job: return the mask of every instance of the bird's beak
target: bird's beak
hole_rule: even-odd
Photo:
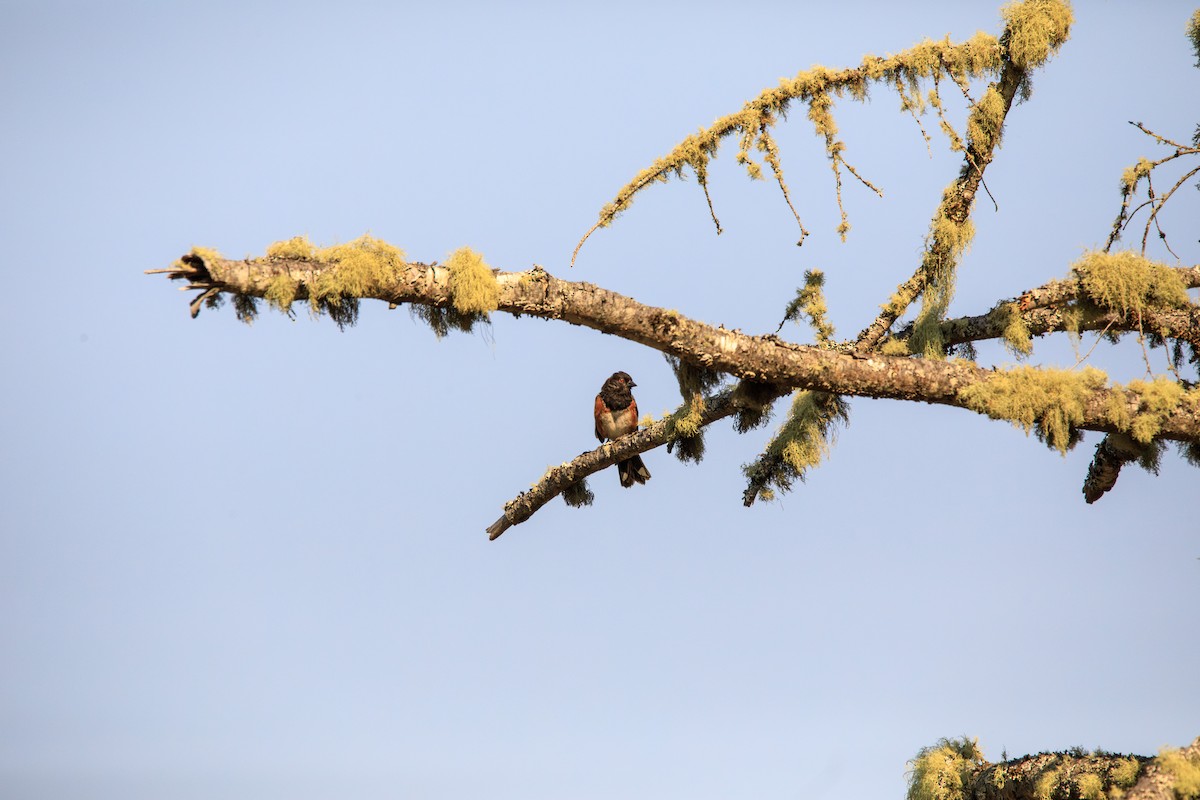
[[[632,387],[636,387],[637,385],[634,381],[630,380],[629,385],[632,389]]]

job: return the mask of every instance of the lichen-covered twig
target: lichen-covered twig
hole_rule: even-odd
[[[1184,145],[1150,130],[1141,123],[1130,121],[1132,125],[1161,144],[1175,148],[1174,152],[1156,160],[1142,158],[1124,171],[1121,180],[1121,204],[1106,243],[1105,250],[1110,250],[1137,213],[1143,208],[1149,207],[1151,212],[1145,224],[1141,241],[1142,254],[1145,254],[1150,227],[1158,225],[1158,215],[1179,187],[1200,172],[1200,166],[1189,170],[1164,194],[1160,196],[1153,190],[1152,175],[1154,170],[1178,158],[1200,155],[1200,143],[1193,146]],[[1131,204],[1142,181],[1147,183],[1147,199],[1131,209]],[[1160,239],[1166,244],[1166,234],[1158,227]]]
[[[503,515],[487,528],[489,539],[495,540],[510,527],[525,521],[549,501],[591,475],[635,454],[639,454],[671,443],[675,438],[673,419],[669,417],[655,423],[649,427],[584,453],[569,462],[550,469],[532,488],[505,504]],[[745,392],[737,388],[728,389],[703,399],[703,409],[695,424],[704,427],[742,411],[756,411],[788,392],[786,388],[759,387],[755,392]]]
[[[583,235],[571,257],[572,266],[584,244],[596,230],[611,224],[645,188],[691,169],[707,194],[707,167],[726,137],[737,136],[740,147],[736,161],[745,167],[752,178],[761,178],[761,167],[749,157],[751,150],[761,150],[801,230],[800,243],[808,234],[792,201],[770,130],[787,112],[792,103],[805,103],[815,132],[823,138],[834,176],[841,220],[837,230],[844,236],[850,226],[841,200],[841,169],[845,169],[874,193],[882,195],[881,190],[864,177],[845,157],[845,143],[840,139],[832,111],[834,98],[848,95],[859,102],[866,99],[870,85],[900,86],[902,96],[909,102],[905,86],[916,87],[918,98],[920,81],[949,74],[960,86],[1001,69],[1000,44],[995,37],[980,32],[972,39],[956,44],[949,41],[925,41],[898,54],[885,57],[867,56],[858,67],[836,70],[818,66],[802,72],[746,103],[741,111],[719,118],[710,126],[690,136],[627,183],[601,211],[597,222]]]
[[[1087,285],[1077,277],[1069,279],[1054,280],[1023,293],[1014,300],[1003,300],[984,314],[947,319],[941,323],[941,337],[946,347],[971,342],[1008,338],[1014,315],[1018,313],[1025,337],[1043,335],[1057,331],[1076,333],[1093,330],[1134,331],[1141,325],[1144,330],[1200,344],[1200,307],[1189,303],[1142,302],[1133,307],[1127,304],[1123,306],[1112,296],[1107,300],[1089,295]],[[1153,262],[1139,282],[1129,267],[1129,253],[1109,256],[1121,260],[1116,266],[1121,272],[1121,285],[1125,291],[1146,296],[1159,296],[1158,281],[1169,275],[1175,279],[1174,295],[1177,301],[1187,300],[1177,294],[1184,289],[1200,287],[1200,265],[1188,267],[1173,267]],[[912,335],[914,325],[910,323],[893,334],[895,339],[904,340]],[[1078,314],[1081,298],[1093,307],[1085,314]],[[1090,263],[1087,256],[1080,261]]]
[[[970,112],[963,164],[959,176],[945,191],[934,217],[921,264],[911,277],[899,285],[874,321],[858,335],[856,348],[865,352],[875,348],[895,322],[919,296],[924,300],[916,331],[915,351],[933,354],[940,351],[942,343],[936,339],[938,327],[949,304],[957,261],[974,235],[969,216],[986,169],[993,159],[1008,114],[1017,95],[1028,92],[1030,71],[1045,62],[1066,41],[1073,18],[1069,5],[1053,0],[1042,2],[1015,3],[1005,7],[1006,26],[1000,40],[1003,56],[1003,65],[997,80],[991,84]]]
[[[774,336],[752,336],[703,323],[593,285],[560,280],[539,267],[521,273],[488,269],[478,254],[459,250],[443,265],[403,262],[396,249],[377,240],[361,240],[345,249],[319,249],[295,240],[272,247],[265,258],[230,260],[202,248],[194,249],[165,271],[168,276],[201,288],[193,307],[229,294],[241,319],[252,321],[255,299],[265,299],[285,313],[295,302],[306,301],[314,313],[326,313],[340,324],[353,324],[359,299],[374,298],[392,305],[410,303],[440,335],[452,328],[467,330],[491,311],[534,316],[582,325],[660,350],[703,371],[728,374],[779,393],[800,389],[828,394],[920,401],[964,408],[1051,432],[1051,444],[1064,447],[1062,438],[1077,430],[1141,431],[1141,437],[1200,443],[1200,390],[1188,393],[1169,381],[1144,388],[1109,386],[1092,371],[1080,385],[1052,370],[1029,370],[1015,383],[1009,373],[984,370],[970,363],[843,352],[834,347],[793,345]],[[624,447],[648,449],[674,439],[675,429],[655,429],[606,446],[608,450],[552,478],[544,490],[546,499],[625,454]],[[731,412],[718,397],[704,402],[696,429]],[[1065,381],[1070,391],[1047,392],[1047,387]],[[520,503],[508,516],[510,523],[519,516]]]

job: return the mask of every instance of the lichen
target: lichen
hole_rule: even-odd
[[[580,480],[566,487],[562,492],[562,498],[567,505],[575,508],[591,505],[594,500],[594,494],[588,486],[586,478],[581,478]]]
[[[910,346],[913,352],[932,358],[944,358],[944,340],[941,325],[953,296],[955,285],[955,271],[958,263],[972,241],[975,229],[969,218],[958,221],[950,215],[950,205],[956,193],[953,184],[945,193],[932,222],[930,231],[926,238],[926,251],[921,267],[927,277],[922,296],[922,308],[915,321]],[[902,297],[893,296],[891,305],[904,302]]]
[[[438,339],[444,338],[453,330],[468,333],[473,331],[476,323],[483,321],[482,314],[462,315],[451,307],[442,307],[419,304],[414,304],[409,306],[411,315],[425,324],[432,330]]]
[[[317,249],[309,240],[307,236],[303,235],[269,245],[265,255],[270,258],[313,261],[316,257]]]
[[[824,283],[824,274],[819,268],[805,271],[805,285],[797,289],[796,295],[786,308],[783,322],[792,321],[799,323],[802,316],[807,316],[814,331],[817,341],[824,343],[832,340],[835,334],[834,328],[827,318],[828,311],[822,290]]]
[[[1006,303],[1001,309],[1004,322],[1002,336],[1005,346],[1018,358],[1026,357],[1032,353],[1032,342],[1030,330],[1023,317],[1018,306],[1014,303]]]
[[[742,466],[749,483],[743,497],[745,505],[751,505],[756,497],[763,496],[762,489],[772,484],[783,492],[789,490],[795,480],[804,480],[808,470],[817,466],[826,458],[831,448],[837,423],[848,421],[848,407],[843,399],[836,395],[815,391],[796,391],[787,419],[759,457],[753,463]]]
[[[285,313],[290,313],[291,306],[298,296],[300,287],[299,282],[291,277],[287,272],[281,272],[268,283],[264,296],[270,305]]]
[[[976,741],[964,738],[958,739],[943,739],[933,746],[921,749],[910,763],[907,800],[964,800],[964,787],[974,769],[982,764],[983,760]]]
[[[692,395],[691,399],[682,405],[678,411],[672,416],[672,432],[676,437],[687,438],[696,436],[701,430],[702,415],[706,407],[703,396],[697,393]]]
[[[190,249],[188,254],[175,261],[172,266],[186,271],[194,268],[186,262],[190,259],[198,259],[206,266],[222,260],[221,254],[216,249],[200,246],[194,246]]]
[[[1008,4],[1000,10],[1006,26],[1006,47],[1008,56],[1017,67],[1026,70],[1039,66],[1060,49],[1068,38],[1073,19],[1073,13],[1069,3],[1059,0],[1026,0]]]
[[[699,392],[695,392],[673,413],[668,418],[671,440],[667,447],[680,461],[697,463],[702,460],[706,447],[702,426],[703,414],[706,409],[705,397]]]
[[[499,287],[492,269],[484,262],[481,255],[468,247],[462,247],[452,253],[443,265],[449,270],[449,290],[454,310],[463,315],[480,314],[486,319],[488,312],[498,309]]]
[[[777,397],[775,390],[770,384],[744,378],[735,386],[733,399],[739,409],[734,416],[733,427],[740,434],[763,426],[769,421],[772,411],[772,406]]]
[[[1122,174],[1121,181],[1121,191],[1123,196],[1131,194],[1136,187],[1136,184],[1143,178],[1148,176],[1153,168],[1153,164],[1143,156],[1133,165],[1125,169]]]
[[[989,153],[999,145],[1002,132],[1005,113],[1004,99],[995,86],[990,86],[973,108],[968,118],[967,129],[969,139],[977,152]]]
[[[233,293],[233,304],[236,316],[238,320],[248,325],[252,324],[258,315],[258,298],[241,293]]]
[[[1114,786],[1122,789],[1132,787],[1137,781],[1141,773],[1142,766],[1138,759],[1130,757],[1122,760],[1112,767],[1109,772],[1109,777]]]
[[[365,235],[349,242],[314,250],[310,259],[327,264],[307,286],[311,310],[315,316],[325,312],[342,328],[353,325],[357,319],[360,298],[384,292],[398,280],[405,266],[404,255],[401,250],[381,240]],[[298,241],[294,239],[280,244],[276,252],[287,252]]]
[[[190,251],[191,255],[201,258],[207,264],[222,260],[222,256],[216,249],[199,246],[193,246]]]
[[[1087,298],[1101,307],[1137,318],[1153,307],[1182,308],[1189,303],[1186,284],[1180,275],[1165,264],[1151,260],[1131,251],[1112,253],[1089,251],[1072,265],[1072,270]]]
[[[763,161],[769,165],[789,207],[791,203],[771,128],[786,116],[792,103],[804,103],[814,132],[825,140],[825,151],[834,172],[840,210],[843,169],[873,191],[883,194],[845,160],[846,143],[838,137],[838,127],[832,112],[835,97],[849,96],[859,102],[867,100],[872,82],[894,87],[900,94],[902,111],[919,115],[925,111],[925,101],[920,88],[920,81],[948,76],[961,86],[999,70],[1002,56],[1000,44],[994,36],[981,32],[962,43],[926,40],[903,52],[885,57],[866,55],[857,68],[834,70],[818,65],[785,79],[743,105],[743,109],[719,118],[710,126],[687,137],[670,152],[636,174],[600,212],[598,221],[583,237],[571,259],[572,264],[586,239],[596,230],[608,226],[629,207],[637,194],[655,183],[665,182],[672,176],[682,177],[690,167],[707,196],[707,167],[726,137],[736,137],[738,144],[736,160],[754,180],[764,177],[762,167],[751,156],[752,151],[763,153]],[[843,235],[851,228],[843,209],[837,231]],[[807,233],[793,206],[803,241]],[[987,97],[984,113],[990,113],[995,101]],[[1037,31],[1036,14],[1031,14],[1030,31]]]
[[[1098,775],[1094,773],[1086,773],[1076,778],[1076,784],[1078,792],[1078,796],[1083,800],[1105,800],[1105,795],[1102,778]]]
[[[323,270],[310,289],[310,295],[318,296],[345,295],[360,297],[385,289],[396,282],[406,265],[404,253],[398,248],[382,240],[366,235],[352,241],[316,250],[315,260],[330,263],[335,268]]]
[[[1160,753],[1157,760],[1159,770],[1170,777],[1172,787],[1178,800],[1193,800],[1200,797],[1200,755],[1193,753],[1187,756],[1179,749],[1164,748]]]
[[[1077,442],[1075,428],[1083,421],[1086,400],[1097,390],[1105,386],[1106,374],[1089,366],[1079,371],[1021,366],[993,373],[985,380],[959,390],[959,397],[967,407],[996,419],[1008,420],[1028,433],[1033,430],[1039,439],[1063,454]]]
[[[1048,769],[1040,775],[1035,785],[1033,792],[1033,797],[1037,800],[1051,800],[1052,794],[1059,782],[1060,778],[1060,773],[1058,769]]]
[[[724,376],[721,372],[701,366],[668,353],[664,353],[664,357],[676,378],[681,396],[685,401],[690,401],[694,395],[706,393],[722,383]],[[677,317],[677,312],[666,312]]]
[[[1181,384],[1165,376],[1158,376],[1149,381],[1133,380],[1124,386],[1115,385],[1109,396],[1106,410],[1109,421],[1122,431],[1126,431],[1139,443],[1148,444],[1158,433],[1169,416],[1184,400],[1188,393]],[[1137,410],[1130,412],[1128,396],[1121,389],[1127,390],[1135,396],[1138,402]]]

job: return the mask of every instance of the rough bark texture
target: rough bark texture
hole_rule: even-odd
[[[962,391],[1004,375],[965,361],[893,356],[855,350],[852,345],[822,347],[793,344],[772,335],[753,336],[695,321],[674,311],[653,307],[589,283],[560,280],[539,267],[525,272],[493,272],[498,289],[497,311],[559,320],[605,332],[658,350],[697,367],[734,376],[745,382],[771,387],[770,402],[794,389],[816,390],[830,394],[927,402],[968,409]],[[236,261],[191,253],[163,272],[200,292],[191,303],[194,315],[206,300],[224,292],[232,295],[240,308],[252,298],[269,297],[272,284],[285,275],[297,300],[304,300],[338,270],[338,265],[312,260],[272,257]],[[488,529],[492,538],[532,515],[541,505],[581,479],[624,458],[672,441],[673,427],[662,424],[605,445],[549,473],[536,487],[507,505],[504,516]],[[433,264],[410,263],[362,287],[355,297],[379,299],[393,305],[408,303],[450,309],[454,305],[449,269]],[[1139,411],[1139,396],[1121,388],[1099,388],[1088,394],[1077,428],[1111,433],[1119,430],[1110,420],[1114,405],[1124,405],[1131,417]],[[1200,403],[1184,402],[1164,417],[1157,438],[1200,442]],[[743,408],[734,394],[707,398],[703,426]]]
[[[754,336],[693,320],[677,312],[651,306],[593,284],[560,280],[538,267],[526,272],[495,272],[499,288],[499,311],[565,321],[617,336],[668,353],[692,364],[743,378],[789,388],[817,390],[843,395],[925,402],[967,408],[960,395],[961,390],[990,380],[995,373],[968,362],[845,352],[787,342],[773,335]],[[263,298],[272,281],[282,272],[299,282],[298,300],[307,297],[305,287],[318,281],[322,271],[334,267],[317,262],[276,259],[248,260],[203,259],[190,255],[183,265],[169,273],[172,277],[189,279],[196,288]],[[391,283],[370,288],[363,296],[393,303],[415,303],[448,308],[452,302],[447,268],[416,263],[407,265]],[[1200,409],[1184,403],[1165,418],[1160,438],[1200,442]],[[1079,429],[1112,432],[1118,430],[1108,419],[1109,398],[1120,389],[1098,389],[1088,397]],[[1138,408],[1137,396],[1126,392],[1125,402],[1132,414]]]
[[[1081,294],[1080,281],[1067,279],[1053,281],[1024,293],[1011,302],[1002,302],[984,314],[946,320],[941,327],[946,346],[971,342],[1002,338],[1009,319],[1010,307],[1014,305],[1031,336],[1039,336],[1058,331],[1069,330],[1064,312],[1085,298]],[[1079,322],[1077,332],[1103,330],[1117,332],[1142,331],[1170,336],[1200,346],[1200,307],[1194,306],[1184,309],[1156,309],[1143,314],[1140,319],[1133,315],[1099,309],[1089,309],[1090,313]],[[1173,268],[1188,288],[1200,288],[1200,266]],[[910,323],[895,333],[895,337],[903,339],[912,335],[914,325]]]

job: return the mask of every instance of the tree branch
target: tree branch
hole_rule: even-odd
[[[990,86],[988,92],[997,91],[1001,102],[1000,114],[991,137],[969,136],[959,177],[945,190],[934,220],[935,231],[940,218],[948,219],[957,230],[967,222],[986,169],[993,159],[1000,142],[1000,134],[1015,97],[1026,78],[1026,70],[1007,57],[998,80]],[[958,260],[954,244],[931,235],[921,264],[911,277],[899,286],[875,320],[859,334],[855,348],[862,353],[873,349],[916,298],[925,292],[941,266]],[[978,103],[972,114],[981,114]]]
[[[696,366],[791,389],[809,389],[844,395],[927,402],[969,409],[961,391],[993,380],[998,373],[965,362],[857,353],[789,343],[773,335],[753,336],[690,319],[675,311],[651,306],[593,284],[560,280],[538,266],[527,272],[495,272],[498,311],[564,321],[617,336],[675,356]],[[231,260],[191,253],[166,272],[173,278],[183,278],[238,295],[265,297],[281,274],[295,282],[295,298],[302,299],[337,266],[325,262],[283,258]],[[392,275],[363,286],[356,297],[448,308],[453,306],[449,268],[410,262]],[[1093,389],[1088,395],[1077,428],[1109,432],[1120,430],[1109,419],[1111,408],[1123,405],[1135,413],[1140,403],[1136,394],[1119,387]],[[1182,402],[1164,418],[1159,438],[1200,442],[1200,402]]]
[[[570,462],[550,469],[532,488],[505,504],[503,515],[486,529],[490,540],[496,539],[510,527],[528,519],[550,500],[581,480],[620,461],[669,443],[675,438],[673,418],[666,418],[655,423],[649,427],[579,455]],[[789,392],[785,387],[763,387],[751,394],[731,388],[706,398],[699,425],[703,427],[730,416],[742,410],[758,410]]]
[[[1014,305],[1030,335],[1037,336],[1068,329],[1063,311],[1084,297],[1078,278],[1052,281],[1023,293],[1013,301],[1002,301],[984,314],[948,319],[941,324],[942,336],[947,346],[969,342],[1002,338],[1010,320]],[[1200,344],[1200,306],[1180,309],[1162,308],[1144,312],[1139,321],[1136,315],[1108,310],[1080,321],[1077,330],[1148,331],[1168,331],[1171,337]],[[1189,288],[1200,288],[1200,266],[1172,268]],[[896,338],[904,339],[912,336],[914,324],[910,322],[894,334]]]

